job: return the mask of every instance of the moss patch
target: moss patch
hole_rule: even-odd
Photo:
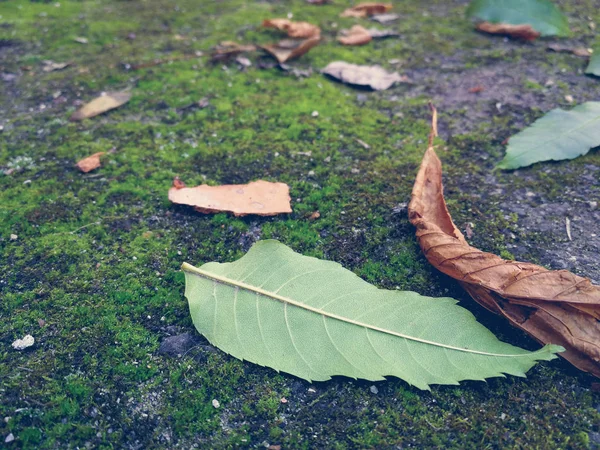
[[[571,215],[589,217],[591,227],[600,223],[586,202],[598,200],[598,189],[590,186],[600,164],[598,151],[564,164],[540,164],[519,173],[494,173],[491,168],[502,157],[502,141],[572,93],[578,102],[598,98],[600,83],[579,73],[584,62],[571,55],[545,53],[545,41],[521,44],[477,34],[463,17],[463,1],[395,2],[402,19],[390,25],[402,35],[353,49],[335,43],[337,30],[351,26],[356,20],[338,17],[342,5],[313,6],[302,0],[279,2],[220,1],[128,2],[112,1],[1,2],[0,63],[5,81],[0,91],[0,170],[0,417],[0,437],[15,435],[14,448],[116,447],[225,448],[281,444],[283,448],[383,448],[408,447],[501,448],[583,448],[598,444],[600,397],[590,389],[594,379],[558,360],[535,367],[526,379],[508,378],[418,391],[395,379],[375,385],[343,379],[311,385],[288,376],[230,358],[203,342],[178,359],[157,352],[164,337],[194,331],[183,295],[182,262],[230,261],[239,257],[259,238],[276,238],[304,254],[336,260],[378,287],[414,290],[426,295],[456,297],[503,340],[532,349],[538,345],[473,303],[455,284],[431,268],[422,256],[401,205],[407,201],[428,133],[427,101],[432,97],[440,107],[440,151],[445,164],[448,202],[458,226],[474,223],[474,245],[507,256],[513,255],[555,266],[558,228],[523,227],[528,214],[540,204],[572,202]],[[286,182],[291,186],[294,213],[282,218],[237,218],[224,214],[205,216],[167,202],[166,193],[175,174],[190,184],[242,183],[261,178]],[[259,26],[263,18],[288,15],[322,26],[324,42],[291,66],[314,73],[305,79],[277,68],[262,54],[251,55],[252,66],[244,70],[234,62],[211,64],[205,54],[223,39],[267,44],[280,36]],[[322,77],[317,70],[333,60],[382,65],[408,74],[415,82],[380,93],[355,90]],[[76,124],[66,120],[77,106],[103,90],[132,88],[133,100],[111,113]],[[589,38],[588,17],[600,23],[600,14],[591,1],[562,2],[584,46]],[[98,151],[110,151],[100,169],[84,176],[72,167],[78,159]],[[22,354],[11,349],[11,342],[32,333],[37,345]],[[47,73],[42,70],[42,60],[73,63],[64,70]],[[131,65],[184,56],[190,58],[136,70]],[[467,92],[491,73],[496,77],[479,96]],[[574,264],[572,269],[594,278],[599,266]],[[210,105],[203,109],[192,105],[204,97]],[[592,253],[596,245],[591,237],[585,244]],[[322,218],[307,220],[318,209]]]

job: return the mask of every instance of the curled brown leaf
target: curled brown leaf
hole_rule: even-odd
[[[263,21],[262,26],[274,28],[287,33],[290,38],[301,38],[306,39],[320,36],[321,29],[317,26],[306,22],[295,22],[288,19],[280,18],[273,19],[267,19]]]
[[[344,45],[354,46],[363,45],[367,44],[373,39],[369,31],[363,27],[359,25],[354,25],[348,30],[342,30],[343,36],[338,37],[337,40]]]
[[[475,26],[478,31],[479,31],[491,34],[507,35],[513,38],[520,39],[527,41],[532,41],[538,38],[542,34],[537,31],[529,24],[515,25],[500,23],[481,22]]]
[[[243,53],[256,51],[256,46],[252,45],[248,45],[240,44],[236,42],[232,41],[223,41],[214,48],[211,54],[211,61],[220,61],[228,59]]]
[[[263,49],[275,57],[280,64],[290,60],[301,56],[320,43],[320,37],[313,37],[308,39],[285,39],[275,44],[266,45],[262,46]]]
[[[367,3],[362,3],[355,6],[347,9],[341,13],[340,17],[353,17],[362,18],[378,14],[382,14],[386,13],[392,9],[392,3],[373,3],[369,2]]]
[[[559,344],[567,350],[560,354],[578,368],[600,377],[600,287],[592,284],[589,280],[564,270],[552,271],[530,263],[505,260],[491,253],[487,253],[470,246],[452,221],[443,196],[442,173],[441,163],[433,148],[433,138],[435,134],[435,113],[429,144],[415,182],[408,210],[410,222],[416,227],[416,235],[422,250],[429,262],[440,271],[457,280],[466,291],[479,303],[490,310],[505,317],[512,325],[528,333],[543,344]]]

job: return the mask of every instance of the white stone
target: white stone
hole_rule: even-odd
[[[30,335],[26,335],[23,339],[19,339],[15,340],[12,344],[12,347],[17,350],[23,350],[33,345],[35,341],[34,337]]]

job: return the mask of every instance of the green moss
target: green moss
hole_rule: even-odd
[[[430,296],[456,296],[502,339],[531,348],[536,344],[472,303],[458,287],[430,267],[414,239],[414,231],[397,205],[407,201],[429,131],[427,103],[431,99],[419,90],[420,73],[439,70],[459,52],[468,66],[521,62],[529,47],[497,48],[494,39],[472,32],[461,7],[439,1],[427,10],[421,2],[403,0],[396,5],[403,19],[390,26],[401,33],[401,39],[377,40],[367,46],[348,48],[335,43],[336,32],[358,21],[338,16],[344,6],[333,3],[315,7],[302,0],[279,2],[140,2],[67,0],[59,2],[0,2],[3,72],[19,74],[9,89],[0,91],[2,130],[0,146],[0,323],[0,417],[0,437],[13,433],[20,448],[115,447],[255,447],[267,442],[289,448],[493,447],[585,448],[598,428],[598,395],[588,389],[591,379],[558,361],[536,367],[525,380],[511,378],[418,392],[397,379],[378,384],[379,394],[372,394],[369,383],[338,379],[312,386],[291,377],[233,359],[202,342],[179,359],[159,354],[159,343],[171,333],[194,332],[184,297],[180,262],[230,261],[241,256],[256,238],[277,238],[304,254],[336,260],[377,286],[417,291]],[[276,68],[262,69],[258,64],[271,62],[268,56],[250,55],[254,66],[241,70],[235,62],[212,64],[205,55],[132,71],[127,65],[205,52],[222,40],[265,43],[281,38],[279,33],[259,27],[264,18],[288,15],[321,25],[324,42],[292,65],[317,70],[333,60],[390,66],[389,59],[400,59],[400,70],[415,74],[416,87],[396,87],[401,103],[389,93],[363,93],[315,74],[302,79]],[[515,131],[519,127],[508,114],[483,121],[475,131],[437,141],[447,172],[448,202],[459,227],[477,217],[476,244],[509,257],[504,236],[518,225],[494,202],[477,201],[476,181],[490,173],[491,164],[477,159],[481,153],[500,159],[498,130]],[[243,183],[261,178],[289,183],[295,212],[287,216],[235,218],[227,214],[204,216],[168,202],[165,194],[176,174],[189,184]],[[539,171],[535,178],[516,180],[500,173],[497,182],[526,190],[534,184],[548,200],[559,197],[586,164],[600,164],[597,152],[571,162],[574,171],[563,176]],[[77,100],[88,101],[104,90],[132,88],[132,101],[111,113],[78,123],[68,122]],[[72,167],[77,160],[97,151],[108,151],[99,170],[84,176]],[[461,104],[451,111],[440,111],[441,123],[456,124],[472,110]],[[37,344],[23,354],[10,349],[10,342],[30,332]],[[70,61],[72,65],[62,71],[42,72],[42,60]],[[573,69],[568,55],[550,55],[552,65]],[[580,2],[575,17],[599,16],[593,7]],[[542,112],[532,108],[522,113],[525,121],[535,120]],[[203,109],[190,106],[205,97],[211,105]],[[88,45],[73,41],[76,36],[88,38]],[[526,236],[544,245],[544,236]],[[459,184],[468,175],[475,184]],[[321,218],[308,220],[317,209]]]

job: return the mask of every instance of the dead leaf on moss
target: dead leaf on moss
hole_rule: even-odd
[[[69,62],[59,63],[49,60],[45,60],[41,62],[44,64],[44,65],[42,69],[44,72],[50,72],[58,70],[61,70],[67,67],[72,63]]]
[[[243,216],[251,214],[269,216],[292,212],[288,185],[260,180],[244,185],[226,185],[216,186],[202,185],[190,188],[186,187],[177,177],[168,193],[168,199],[174,203],[192,206],[198,211],[204,213],[231,212],[236,216]]]
[[[101,166],[100,156],[104,155],[106,152],[98,152],[79,161],[76,166],[79,170],[85,173],[89,172]]]
[[[529,24],[515,25],[500,23],[481,22],[476,25],[476,29],[479,31],[491,34],[505,35],[510,37],[527,41],[533,41],[539,37],[541,33],[537,31]]]
[[[528,333],[543,344],[553,343],[565,347],[566,351],[560,354],[581,370],[600,376],[600,287],[592,284],[589,279],[583,278],[564,270],[552,271],[530,263],[505,260],[493,254],[483,252],[469,245],[462,234],[453,223],[443,196],[442,173],[441,163],[433,148],[433,138],[436,134],[436,115],[434,110],[429,146],[425,154],[414,185],[408,210],[410,222],[416,227],[417,239],[428,261],[441,272],[457,280],[466,291],[479,303],[491,311],[503,316],[513,325]]]
[[[306,39],[320,36],[321,29],[317,26],[306,22],[296,22],[283,18],[276,18],[274,19],[267,19],[263,21],[262,26],[265,27],[275,28],[279,30],[287,33],[290,38],[299,38]]]
[[[127,91],[122,91],[120,92],[110,92],[100,96],[88,103],[73,113],[70,118],[71,121],[79,121],[96,116],[108,111],[119,107],[128,102],[131,97],[131,92]]]
[[[339,15],[342,17],[353,17],[362,18],[378,14],[382,14],[386,13],[392,9],[392,3],[362,3],[347,9]]]
[[[395,72],[390,73],[379,66],[364,66],[351,64],[341,61],[337,61],[329,64],[322,70],[323,74],[330,76],[345,83],[358,86],[369,87],[375,90],[383,90],[387,89],[397,82],[410,82],[406,76],[402,76]]]
[[[285,39],[280,41],[279,43],[261,46],[262,48],[276,58],[279,63],[283,63],[289,60],[300,57],[320,43],[320,37],[314,37],[312,38],[299,40],[297,39]]]
[[[556,52],[571,53],[577,56],[588,58],[591,56],[592,52],[588,49],[581,47],[575,48],[555,43],[547,45],[548,50]]]
[[[223,41],[214,48],[211,54],[211,61],[220,61],[225,60],[238,55],[242,53],[252,52],[257,50],[257,47],[253,45],[245,45],[232,41]]]
[[[359,25],[354,25],[348,30],[341,30],[342,35],[336,39],[342,44],[352,46],[364,45],[368,43],[372,40],[372,37],[368,30],[363,27]]]
[[[393,13],[387,13],[383,14],[376,14],[372,16],[371,15],[371,19],[378,22],[382,24],[387,24],[396,20],[399,19],[400,15]]]

